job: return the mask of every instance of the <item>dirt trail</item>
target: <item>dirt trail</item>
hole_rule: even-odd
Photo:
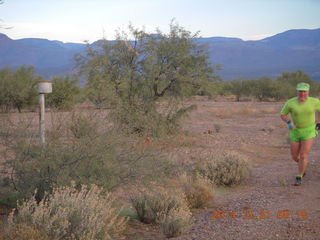
[[[271,103],[266,105],[257,103],[255,105],[249,104],[249,108],[253,107],[258,110],[254,113],[232,115],[226,118],[212,118],[213,121],[226,125],[221,138],[224,143],[218,143],[220,148],[225,143],[225,148],[230,148],[227,141],[229,139],[236,150],[247,155],[252,162],[252,175],[248,181],[239,187],[228,189],[218,189],[216,198],[210,207],[195,216],[192,228],[185,235],[175,238],[180,240],[203,239],[229,239],[239,239],[244,240],[255,239],[320,239],[320,144],[319,137],[315,142],[309,160],[309,167],[302,186],[296,187],[292,185],[297,169],[296,165],[290,158],[287,140],[287,129],[281,125],[278,112],[282,104]],[[197,125],[188,125],[190,129],[195,129],[201,125],[208,128],[213,123],[205,122],[209,120],[205,118],[197,122],[193,119],[189,120]],[[210,112],[210,104],[218,108],[220,103],[202,103],[202,109],[198,109],[197,117],[201,118],[201,112]],[[260,114],[269,106],[276,108],[274,112]],[[237,109],[245,108],[245,104],[238,103]],[[235,105],[227,103],[222,107],[227,108]],[[217,148],[217,143],[212,141],[212,148]],[[238,137],[242,141],[236,141]]]

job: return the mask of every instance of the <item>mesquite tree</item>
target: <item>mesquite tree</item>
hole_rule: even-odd
[[[187,110],[178,105],[177,101],[186,96],[194,95],[206,86],[215,81],[214,68],[209,61],[209,56],[206,50],[205,46],[197,44],[196,39],[199,33],[193,34],[177,24],[171,22],[169,33],[165,34],[161,30],[157,29],[155,34],[150,34],[145,31],[129,26],[129,33],[123,32],[118,32],[115,41],[110,41],[102,40],[98,46],[91,46],[88,47],[86,56],[77,55],[77,60],[81,67],[81,73],[87,75],[87,88],[89,98],[98,105],[103,105],[103,101],[112,102],[125,111],[120,111],[120,122],[133,123],[127,116],[152,116],[155,121],[161,119],[166,122],[174,122]],[[162,109],[161,113],[157,110],[156,105],[162,99],[166,99],[166,107]],[[137,131],[142,131],[146,127],[139,126]]]

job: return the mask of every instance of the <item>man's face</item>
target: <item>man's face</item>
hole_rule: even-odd
[[[307,98],[309,95],[309,91],[298,91],[297,90],[299,99],[303,100],[307,99]]]

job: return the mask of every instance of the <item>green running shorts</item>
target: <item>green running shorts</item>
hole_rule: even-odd
[[[314,124],[310,126],[305,128],[298,128],[291,130],[290,131],[290,140],[294,142],[299,142],[301,141],[310,139],[315,137],[318,135],[318,131],[315,129],[316,125]]]

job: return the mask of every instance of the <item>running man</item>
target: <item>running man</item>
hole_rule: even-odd
[[[298,168],[298,173],[296,177],[295,185],[297,186],[302,184],[302,178],[304,177],[308,162],[308,155],[311,149],[314,139],[318,134],[317,130],[320,128],[320,123],[316,123],[316,112],[320,112],[320,100],[316,98],[309,97],[309,92],[310,86],[306,83],[298,83],[296,87],[297,93],[297,97],[292,98],[287,101],[281,111],[281,119],[286,122],[290,131],[290,139],[291,155],[294,161],[297,162]],[[289,113],[291,118],[289,118]]]

